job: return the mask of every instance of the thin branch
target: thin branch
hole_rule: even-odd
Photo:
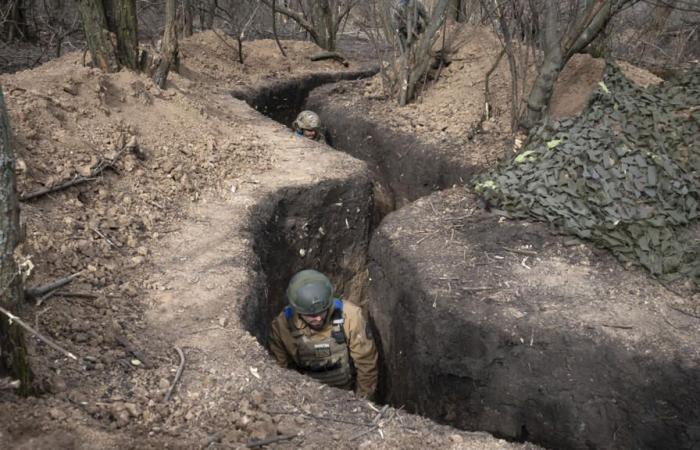
[[[28,298],[32,298],[36,299],[48,293],[66,285],[71,282],[80,275],[83,271],[78,272],[65,277],[60,278],[52,282],[36,287],[30,288],[26,290],[25,294]]]
[[[281,44],[277,33],[276,20],[276,0],[272,0],[272,24],[273,34],[278,47],[282,55],[286,58],[287,56],[285,51]]]
[[[24,322],[19,318],[0,306],[0,311],[4,314],[9,318],[10,322],[16,322],[20,326],[35,336],[48,345],[52,348],[62,353],[68,357],[72,359],[77,361],[78,359],[74,354],[66,350],[46,337]]]
[[[178,368],[174,379],[164,398],[164,402],[168,402],[173,394],[174,390],[180,379],[184,370],[185,364],[185,356],[183,352],[179,347],[176,346],[174,347],[177,352],[180,359],[180,363]]]

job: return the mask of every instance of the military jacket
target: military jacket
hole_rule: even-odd
[[[329,313],[324,328],[317,331],[312,329],[294,311],[286,315],[284,310],[272,323],[269,338],[270,349],[281,366],[295,369],[329,385],[345,388],[354,388],[358,394],[370,398],[374,396],[377,387],[378,361],[377,351],[366,321],[363,317],[360,308],[350,303],[338,300]],[[343,312],[339,318],[333,319],[338,302]],[[344,343],[338,336],[341,326],[344,337]],[[342,323],[337,323],[341,317]]]

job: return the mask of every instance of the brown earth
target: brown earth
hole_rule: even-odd
[[[496,439],[487,434],[455,430],[393,408],[381,419],[379,430],[360,436],[376,413],[375,406],[342,391],[325,388],[275,366],[253,335],[262,327],[251,323],[251,307],[265,297],[266,285],[253,234],[262,221],[275,222],[278,205],[286,200],[279,189],[306,189],[338,179],[368,180],[365,166],[344,155],[292,137],[285,128],[266,119],[229,95],[234,88],[314,73],[347,70],[335,62],[309,62],[306,57],[318,49],[304,42],[284,42],[290,58],[282,58],[271,40],[245,44],[245,65],[237,64],[235,45],[208,31],[182,42],[182,73],[172,74],[166,90],[160,90],[142,75],[125,72],[108,75],[81,65],[82,55],[74,52],[33,70],[0,76],[15,135],[20,192],[25,194],[87,172],[100,158],[113,157],[134,137],[142,152],[121,153],[115,169],[86,184],[23,203],[22,214],[27,224],[27,240],[21,253],[35,265],[27,285],[34,286],[80,271],[78,279],[38,305],[27,305],[20,314],[40,331],[81,357],[76,364],[32,338],[30,344],[37,385],[46,393],[23,400],[6,391],[0,393],[0,440],[12,448],[238,448],[249,439],[293,432],[301,435],[278,448],[347,448],[529,448]],[[470,143],[468,128],[481,116],[483,74],[497,52],[491,37],[470,41],[434,88],[426,92],[421,103],[400,109],[378,97],[375,82],[362,82],[374,109],[369,113],[400,130],[443,141]],[[509,135],[507,88],[502,66],[491,84],[497,116],[483,128],[495,138],[481,148],[484,166],[496,162]],[[162,402],[179,361],[172,345],[183,347],[188,361],[182,381],[171,402]],[[445,129],[444,116],[457,118]],[[314,240],[297,236],[299,243]],[[333,206],[330,196],[322,204]]]

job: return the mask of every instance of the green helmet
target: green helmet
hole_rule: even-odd
[[[293,128],[296,130],[302,130],[319,131],[321,127],[321,122],[319,116],[313,111],[306,110],[301,112],[293,123]]]
[[[323,274],[315,270],[307,269],[309,270],[303,270],[294,275],[290,281],[286,293],[287,297],[291,306],[298,314],[311,315],[319,314],[331,307],[333,303],[332,293],[332,285],[329,279]]]

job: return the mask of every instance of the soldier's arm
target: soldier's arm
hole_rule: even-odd
[[[348,328],[348,343],[350,351],[350,355],[354,363],[357,374],[356,383],[356,394],[372,399],[376,392],[378,376],[378,355],[374,341],[367,323],[357,308],[357,313],[352,315],[349,321]]]
[[[274,320],[271,326],[268,340],[270,349],[278,364],[283,367],[287,368],[293,366],[293,360],[290,354],[286,350],[281,338],[279,320]]]

